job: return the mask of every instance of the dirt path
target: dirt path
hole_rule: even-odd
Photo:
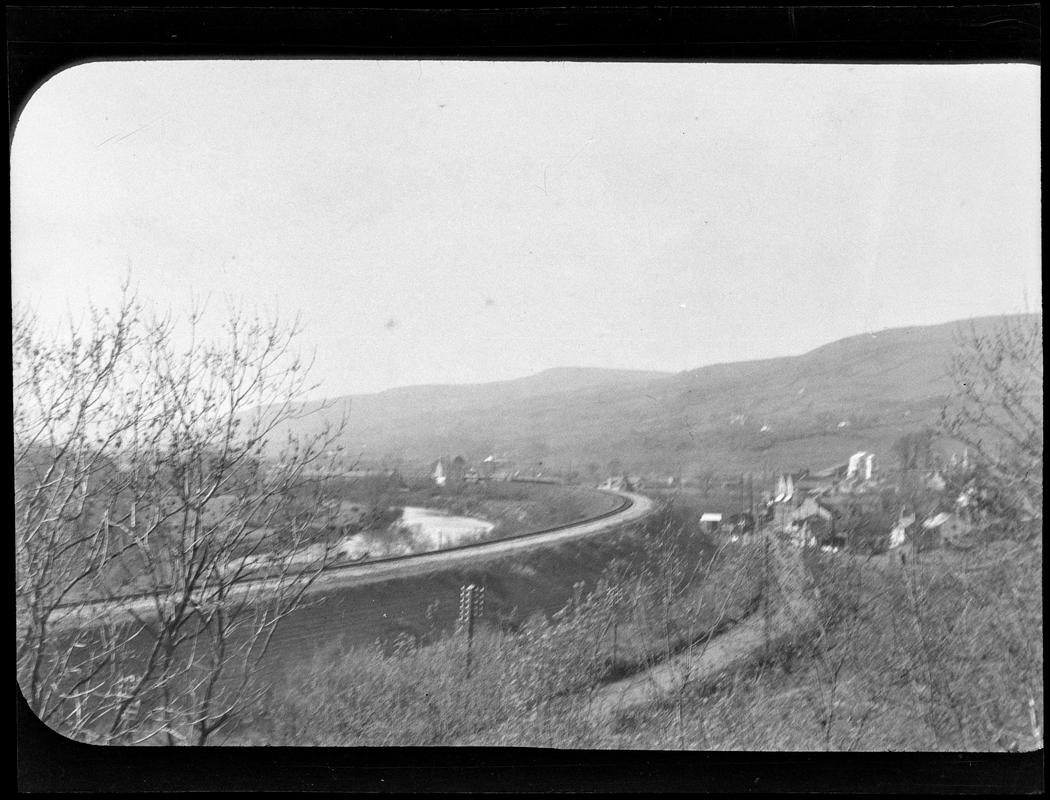
[[[813,630],[815,608],[808,592],[799,592],[797,584],[792,591],[793,599],[788,603],[781,596],[780,609],[772,615],[767,629],[764,613],[753,614],[730,630],[639,673],[601,687],[591,699],[591,713],[597,723],[617,713],[646,705],[675,693],[685,686],[705,683],[728,671],[738,668],[757,656],[767,641],[772,645],[784,640]],[[899,567],[901,554],[898,550],[875,556],[842,555],[847,558],[859,560],[865,567],[879,569]],[[800,561],[791,557],[790,551],[783,551],[781,556],[788,555],[786,572],[797,572]]]
[[[604,686],[596,692],[591,701],[591,712],[597,722],[619,712],[646,705],[673,694],[683,687],[709,681],[722,673],[738,667],[752,658],[762,649],[767,639],[772,644],[803,631],[807,625],[799,620],[789,620],[783,613],[775,616],[770,621],[768,633],[763,615],[759,613],[752,616],[729,631],[691,648],[643,672]]]
[[[731,630],[695,646],[643,672],[604,686],[591,698],[591,712],[597,721],[610,717],[615,713],[650,703],[675,692],[687,685],[706,682],[752,659],[765,647],[812,629],[816,612],[801,551],[767,534],[767,553],[774,577],[769,592],[770,611],[754,613]]]

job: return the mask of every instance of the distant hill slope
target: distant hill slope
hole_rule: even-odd
[[[889,446],[902,432],[934,423],[951,385],[945,370],[955,346],[954,333],[961,324],[988,330],[1000,317],[988,317],[933,326],[894,329],[842,339],[799,356],[713,365],[676,374],[640,371],[558,368],[517,380],[483,384],[404,387],[370,395],[342,397],[333,401],[336,412],[349,409],[350,423],[345,445],[366,458],[396,459],[421,464],[447,453],[479,459],[495,451],[525,463],[541,461],[553,468],[564,468],[570,461],[578,468],[618,459],[633,471],[726,471],[819,467],[842,459],[861,448],[889,457]],[[297,424],[305,431],[321,425],[321,415],[315,414]]]

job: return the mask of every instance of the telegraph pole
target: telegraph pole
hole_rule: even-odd
[[[484,587],[473,584],[461,586],[460,598],[459,621],[461,628],[465,628],[467,637],[466,671],[468,678],[471,674],[472,660],[472,643],[474,632],[474,620],[482,615],[484,601]]]

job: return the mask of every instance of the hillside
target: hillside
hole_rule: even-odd
[[[474,385],[405,387],[375,394],[335,398],[332,409],[351,412],[346,447],[366,457],[421,465],[444,453],[458,453],[475,460],[494,452],[516,460],[521,465],[543,462],[547,468],[564,469],[571,461],[577,469],[618,459],[631,471],[771,470],[831,464],[862,448],[888,457],[890,444],[903,432],[935,422],[951,385],[945,370],[955,346],[954,332],[970,320],[933,326],[900,328],[846,338],[797,356],[707,366],[676,374],[640,371],[560,368],[517,380]],[[299,423],[306,428],[321,424],[322,415],[316,413]],[[979,330],[990,328],[999,317],[972,320]]]

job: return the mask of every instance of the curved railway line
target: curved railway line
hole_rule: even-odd
[[[351,585],[355,586],[438,570],[470,560],[499,557],[522,550],[566,540],[594,535],[643,518],[652,508],[652,501],[645,496],[633,493],[599,490],[618,496],[621,501],[616,507],[586,520],[572,522],[480,542],[452,546],[440,550],[333,565],[325,568],[311,583],[306,594],[317,594]],[[59,626],[90,626],[124,616],[147,616],[161,598],[154,592],[138,592],[117,599],[69,604]],[[240,600],[256,592],[262,593],[279,582],[281,578],[259,577],[239,582],[232,591]]]

